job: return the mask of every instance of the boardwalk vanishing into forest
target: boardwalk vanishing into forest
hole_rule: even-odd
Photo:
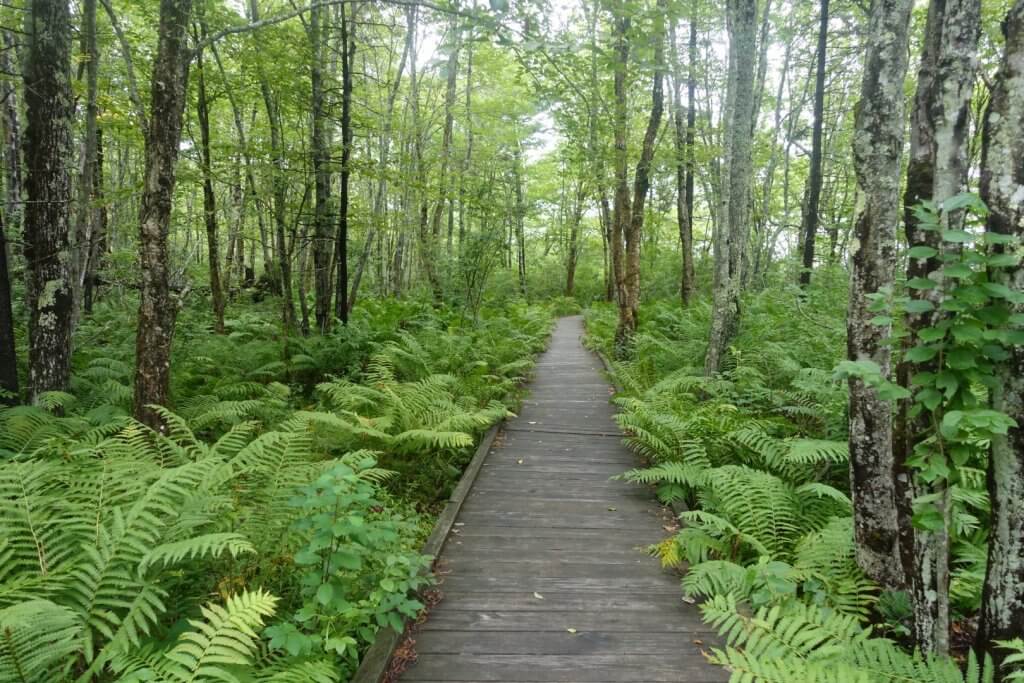
[[[644,552],[645,547],[665,537],[666,515],[647,489],[609,478],[637,465],[634,457],[621,443],[600,360],[581,346],[582,319],[572,317],[560,319],[548,350],[540,358],[519,416],[508,422],[492,448],[444,546],[437,565],[443,597],[414,636],[418,659],[401,675],[404,681],[494,681],[544,683],[647,682],[672,681],[690,683],[728,680],[726,672],[705,662],[700,649],[714,637],[701,621],[698,608],[682,601],[678,580]]]

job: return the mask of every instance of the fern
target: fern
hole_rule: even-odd
[[[82,625],[72,611],[46,600],[32,600],[0,610],[0,680],[21,683],[47,683],[59,679],[68,672],[73,662],[72,656],[79,650]]]

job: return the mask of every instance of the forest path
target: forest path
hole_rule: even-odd
[[[488,455],[436,564],[444,597],[415,635],[417,659],[401,677],[403,681],[518,682],[542,683],[651,682],[669,681],[691,683],[728,680],[727,672],[704,661],[700,646],[713,640],[696,607],[682,602],[678,578],[660,568],[659,561],[644,554],[645,547],[664,538],[665,513],[645,488],[608,478],[637,465],[634,455],[622,445],[600,360],[581,346],[582,320],[579,316],[560,319],[548,349],[538,361],[529,394],[517,418],[508,421]]]

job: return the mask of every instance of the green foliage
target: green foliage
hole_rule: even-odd
[[[737,683],[768,683],[798,681],[802,683],[875,683],[879,681],[891,681],[927,683],[985,683],[993,679],[992,661],[986,657],[983,667],[971,653],[965,672],[953,660],[926,658],[905,652],[891,641],[875,637],[852,616],[795,601],[759,609],[753,614],[745,614],[732,596],[719,595],[701,606],[705,619],[726,638],[728,645],[725,649],[714,648],[712,661],[727,667],[731,672],[730,681]]]
[[[351,672],[381,626],[398,626],[421,608],[414,596],[429,561],[417,552],[431,523],[429,508],[454,484],[478,434],[504,415],[551,326],[545,309],[484,310],[478,323],[460,323],[457,315],[412,302],[366,303],[348,327],[316,339],[279,338],[271,312],[252,311],[229,320],[226,337],[205,333],[206,314],[183,312],[174,371],[176,409],[159,409],[165,428],[157,433],[127,418],[131,340],[114,307],[99,309],[81,325],[81,335],[108,334],[108,347],[85,347],[75,359],[74,394],[48,394],[40,405],[0,408],[0,679],[48,682],[108,680],[115,674],[125,681],[335,681]]]

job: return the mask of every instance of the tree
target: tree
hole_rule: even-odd
[[[674,67],[673,80],[675,106],[673,115],[676,158],[676,210],[681,252],[680,294],[683,305],[687,305],[694,295],[695,285],[693,246],[694,153],[695,141],[695,108],[694,103],[696,83],[697,36],[696,23],[692,16],[689,23],[686,116],[684,124],[681,90],[682,82],[682,72],[676,35],[676,21],[671,22],[670,39],[674,54],[673,63]]]
[[[755,0],[731,0],[729,7],[729,85],[725,115],[726,129],[723,195],[724,220],[719,220],[714,241],[715,269],[713,287],[713,314],[704,368],[706,376],[718,372],[728,344],[737,332],[740,318],[740,298],[749,232],[750,198],[752,182],[752,148],[751,135],[754,113],[754,68],[755,64],[757,4]]]
[[[167,245],[176,175],[175,170],[182,127],[190,53],[186,43],[187,31],[191,16],[192,0],[160,0],[157,52],[152,70],[150,117],[145,131],[145,167],[139,219],[140,228],[139,239],[141,279],[135,366],[134,415],[140,422],[159,430],[163,426],[159,413],[151,406],[168,404],[169,393],[171,349],[179,302],[171,293]]]
[[[315,315],[318,330],[325,334],[331,326],[331,235],[329,210],[330,192],[330,179],[326,97],[324,83],[324,53],[325,31],[323,26],[326,9],[323,5],[314,5],[311,11],[307,30],[311,53],[310,75],[311,93],[311,147],[315,192],[315,200],[312,250],[313,254]]]
[[[870,13],[864,71],[856,113],[853,152],[858,195],[854,220],[855,244],[851,255],[847,355],[851,361],[873,364],[884,378],[891,372],[891,350],[887,342],[892,325],[873,320],[872,297],[892,285],[894,276],[895,227],[899,213],[900,160],[904,137],[904,107],[903,84],[907,68],[907,39],[912,0],[875,0]],[[892,430],[892,409],[890,403],[862,379],[850,378],[848,414],[851,493],[854,505],[854,524],[858,562],[867,575],[884,586],[897,587],[903,584],[895,490]]]
[[[619,3],[615,3],[614,32],[615,49],[614,84],[615,102],[614,125],[615,165],[615,189],[612,218],[611,250],[617,284],[617,299],[619,316],[616,334],[616,349],[619,354],[627,353],[638,325],[640,290],[640,245],[643,228],[645,205],[650,185],[651,167],[664,108],[664,39],[665,1],[658,0],[652,39],[654,50],[654,70],[651,89],[651,107],[634,176],[631,195],[628,180],[628,129],[626,80],[630,58],[630,36],[632,21]]]
[[[335,258],[337,271],[335,289],[335,315],[343,324],[347,324],[350,310],[348,288],[348,246],[351,163],[353,139],[352,124],[352,98],[353,82],[352,73],[356,42],[349,25],[346,6],[342,5],[340,9],[341,16],[340,29],[342,73],[342,109],[341,118],[342,140],[342,153],[340,177],[338,230],[335,239]]]
[[[1018,424],[1006,434],[993,440],[989,461],[988,484],[992,522],[977,648],[988,651],[998,663],[1004,658],[1006,652],[994,646],[995,641],[1012,639],[1024,633],[1024,346],[1017,344],[1003,366],[1001,379],[992,395],[993,407],[1010,415]],[[980,193],[988,208],[987,230],[1024,240],[1024,138],[1020,135],[1024,125],[1024,0],[1016,0],[1003,23],[1005,45],[1001,63],[992,85],[990,101],[984,117]],[[1003,282],[1017,292],[1024,292],[1024,268],[1019,261]],[[1024,308],[1018,304],[1017,313],[1024,313]]]
[[[225,299],[220,270],[219,241],[216,201],[213,185],[210,123],[210,103],[207,95],[205,64],[203,56],[203,49],[197,51],[197,104],[196,108],[200,131],[200,152],[203,181],[203,211],[207,237],[207,255],[212,305],[214,317],[214,333],[224,334]],[[206,37],[205,21],[201,20],[197,40]]]
[[[812,132],[812,146],[808,182],[808,192],[802,220],[803,248],[803,262],[799,280],[801,285],[805,287],[810,284],[815,252],[815,240],[819,222],[819,205],[822,186],[822,142],[828,29],[829,15],[829,0],[821,0],[820,6],[814,98],[814,118]]]
[[[68,4],[60,0],[41,0],[31,3],[27,20],[28,45],[24,73],[25,97],[28,124],[25,137],[26,183],[27,202],[24,214],[25,258],[28,265],[29,351],[29,392],[34,401],[41,392],[66,389],[69,383],[73,305],[72,269],[69,247],[69,204],[71,200],[71,187],[67,163],[71,156],[71,122],[73,111],[71,84],[71,26]]]
[[[966,142],[968,135],[968,116],[975,75],[980,6],[977,0],[948,0],[930,3],[911,125],[911,145],[904,205],[908,246],[942,248],[940,232],[917,230],[912,209],[922,200],[931,200],[940,206],[966,187]],[[950,488],[940,483],[932,487],[918,481],[908,462],[934,430],[928,413],[911,417],[909,400],[900,403],[894,436],[897,505],[900,516],[902,562],[914,609],[914,640],[924,652],[949,652],[949,529],[952,501]],[[908,315],[905,349],[918,344],[920,331],[933,327],[941,316],[940,288],[911,289],[911,298],[930,300],[932,310]],[[938,495],[945,523],[940,531],[917,530],[913,523],[915,499],[927,494]],[[943,261],[937,257],[908,259],[907,279],[923,278],[940,284],[943,279]],[[897,368],[898,382],[907,389],[913,386],[911,364],[904,359]],[[939,218],[945,229],[959,225],[958,212],[942,210]],[[938,362],[916,365],[917,372],[938,371]]]

